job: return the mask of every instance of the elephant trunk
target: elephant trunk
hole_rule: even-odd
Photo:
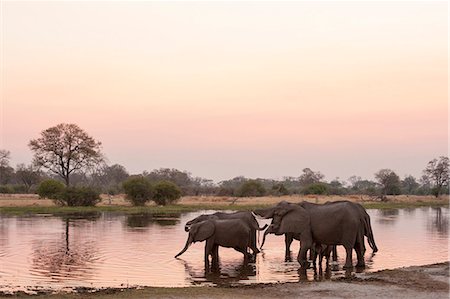
[[[262,244],[261,244],[260,248],[261,250],[265,242],[266,238],[266,237],[270,232],[268,228],[264,233],[263,238]]]
[[[186,242],[185,247],[174,257],[176,258],[183,254],[188,248],[191,244],[192,242],[192,238],[190,235],[188,239]]]

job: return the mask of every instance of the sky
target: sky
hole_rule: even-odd
[[[40,132],[59,123],[75,123],[101,143],[109,164],[121,164],[132,174],[163,167],[176,168],[217,182],[239,176],[280,179],[285,176],[299,176],[306,167],[322,172],[328,181],[338,177],[344,181],[354,174],[371,180],[382,167],[392,169],[402,178],[406,175],[420,176],[428,161],[448,153],[448,3],[444,1],[392,2],[136,2],[117,1],[23,2],[1,1],[1,53],[0,148],[11,151],[11,165],[31,162],[32,155],[27,142],[39,137]]]

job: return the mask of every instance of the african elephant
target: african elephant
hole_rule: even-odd
[[[248,264],[248,256],[247,247],[250,247],[254,252],[257,248],[252,248],[250,236],[251,230],[245,222],[239,219],[229,219],[227,220],[208,220],[192,224],[189,230],[189,235],[184,248],[174,257],[176,258],[185,252],[192,243],[202,241],[206,241],[204,258],[205,262],[205,269],[209,269],[209,255],[213,255],[213,265],[214,263],[214,258],[218,258],[218,254],[213,252],[217,251],[218,246],[233,248],[244,255],[244,265]]]
[[[352,268],[352,250],[355,249],[358,259],[358,266],[364,266],[363,237],[364,231],[360,214],[356,212],[358,210],[349,202],[342,202],[334,204],[315,205],[313,204],[294,204],[286,202],[281,202],[271,208],[256,210],[255,214],[259,215],[265,218],[273,218],[272,224],[269,228],[279,234],[291,233],[298,236],[301,243],[301,247],[297,258],[301,266],[305,269],[308,264],[306,258],[306,253],[313,245],[313,243],[329,245],[344,245],[346,252],[346,262],[344,268]]]
[[[374,254],[378,249],[375,243],[370,221],[370,217],[364,207],[357,203],[352,202],[348,201],[336,201],[334,202],[328,202],[324,204],[325,205],[342,206],[353,209],[354,213],[358,214],[360,219],[361,223],[362,234],[367,237],[369,245],[372,249]],[[290,245],[294,239],[299,240],[299,237],[296,235],[288,232],[285,236],[285,259],[290,261]],[[323,206],[323,205],[308,202],[296,203],[308,210],[314,209]],[[272,228],[265,231],[261,247],[261,249],[265,242],[266,235],[271,233],[275,233]],[[337,257],[336,246],[333,246],[332,250],[333,256],[333,261],[337,261]],[[365,251],[364,240],[362,240],[360,244],[362,248],[363,256]]]
[[[252,213],[248,211],[237,211],[239,212],[227,213],[221,212],[217,212],[213,214],[203,214],[187,222],[185,226],[185,231],[189,231],[191,225],[207,220],[218,220],[237,219],[241,220],[246,223],[251,230],[250,243],[254,256],[260,252],[257,247],[256,240],[256,231],[264,230],[268,226],[266,225],[260,228],[258,223],[256,219]]]

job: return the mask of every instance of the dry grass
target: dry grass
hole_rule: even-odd
[[[329,196],[317,195],[293,195],[289,196],[284,196],[246,197],[242,198],[213,196],[186,196],[181,198],[178,204],[183,205],[212,205],[210,206],[219,205],[272,205],[284,200],[291,202],[296,202],[307,201],[317,203],[324,203],[328,201],[333,201],[346,200],[363,203],[380,202],[377,199],[366,195]],[[56,206],[52,200],[46,199],[41,199],[35,194],[0,194],[0,207],[51,207]],[[431,203],[436,202],[435,196],[416,196],[400,195],[398,196],[388,196],[387,203]],[[112,196],[101,194],[102,201],[97,206],[131,206],[123,194]],[[444,196],[439,199],[441,202],[449,201],[449,196]],[[155,206],[154,202],[149,202],[147,206]]]

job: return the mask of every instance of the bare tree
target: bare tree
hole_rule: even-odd
[[[428,179],[434,186],[433,190],[433,194],[438,198],[442,192],[443,188],[448,185],[449,181],[449,158],[445,156],[441,156],[439,159],[434,159],[428,162],[426,169],[424,170],[424,174]]]
[[[22,163],[23,164],[18,164],[16,168],[16,179],[25,185],[26,190],[28,193],[31,187],[39,182],[41,177],[41,174],[39,170],[36,166],[32,164],[28,166]]]
[[[299,177],[299,181],[300,185],[304,186],[312,184],[321,182],[323,180],[324,176],[321,172],[317,171],[317,172],[312,171],[310,168],[304,168],[303,170],[303,174]]]
[[[0,184],[7,184],[10,182],[13,177],[14,173],[14,169],[9,165],[10,159],[10,151],[6,150],[0,149]]]
[[[63,179],[68,187],[70,183],[70,176],[75,172],[94,167],[103,162],[104,158],[101,152],[101,143],[97,141],[80,128],[75,124],[68,124],[62,123],[41,132],[41,138],[30,140],[29,147],[34,153],[34,164],[45,168],[58,175]]]

